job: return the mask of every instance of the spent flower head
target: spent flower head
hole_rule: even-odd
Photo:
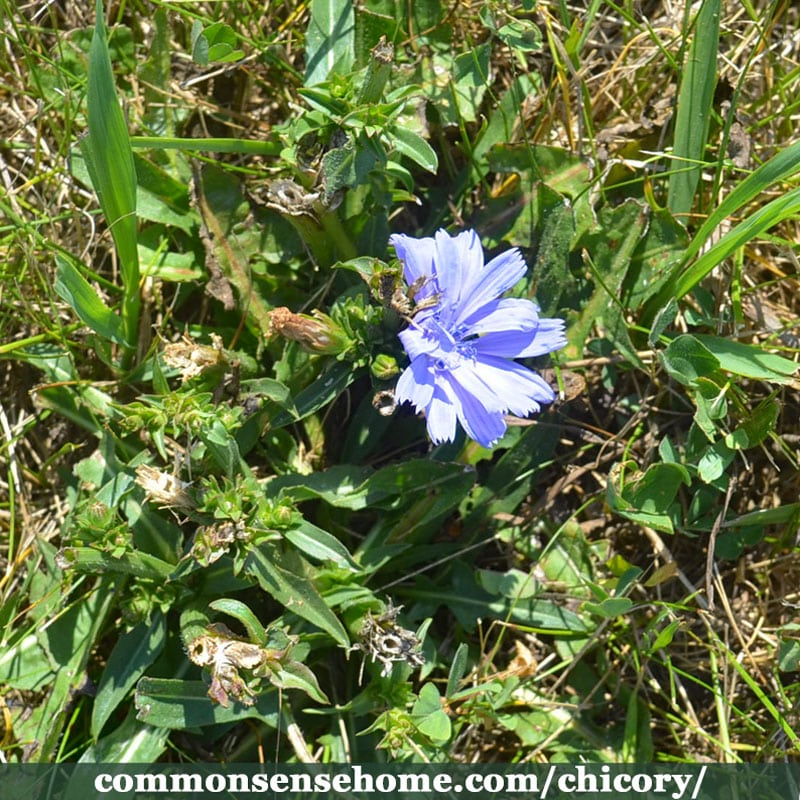
[[[415,238],[399,233],[389,238],[403,264],[404,282],[413,289],[416,306],[408,327],[398,334],[411,363],[399,378],[396,389],[396,403],[412,403],[417,411],[425,411],[428,432],[434,444],[454,440],[457,420],[471,438],[487,448],[493,446],[506,431],[505,414],[525,417],[555,399],[554,391],[539,375],[514,360],[548,353],[565,346],[564,320],[539,317],[538,308],[531,300],[500,297],[520,280],[527,268],[519,250],[514,247],[485,263],[481,244],[474,229],[453,236],[441,229],[433,237]]]

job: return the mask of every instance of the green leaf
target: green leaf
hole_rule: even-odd
[[[720,478],[733,460],[735,456],[735,451],[728,447],[723,440],[708,446],[702,455],[697,465],[698,475],[703,482],[707,483],[711,483]]]
[[[671,622],[662,630],[658,634],[648,649],[648,654],[653,654],[662,649],[668,647],[671,643],[676,632],[681,625],[681,620],[676,619]]]
[[[310,7],[310,18],[306,36],[306,70],[304,82],[307,87],[322,82],[334,72],[346,73],[353,67],[355,30],[354,13],[352,0],[312,0]]]
[[[777,653],[778,669],[782,672],[795,672],[800,670],[800,642],[796,639],[781,639]]]
[[[92,182],[113,237],[119,256],[124,292],[122,315],[126,344],[133,348],[136,343],[140,301],[139,294],[139,267],[137,246],[136,197],[136,171],[127,126],[117,98],[103,17],[102,0],[96,0],[96,22],[90,50],[87,103],[88,134],[81,140],[81,147]]]
[[[398,125],[391,128],[390,132],[393,144],[398,151],[409,158],[425,170],[435,173],[438,167],[438,158],[436,153],[427,141],[411,129]]]
[[[537,52],[542,49],[542,35],[538,26],[532,20],[514,20],[514,21],[501,27],[496,33],[497,37],[503,41],[507,46],[524,54],[531,52]]]
[[[751,526],[784,525],[800,516],[800,502],[781,505],[770,509],[759,509],[736,517],[722,523],[722,527],[744,527]]]
[[[298,689],[304,692],[315,701],[327,705],[330,701],[320,688],[316,676],[308,666],[296,661],[288,661],[279,668],[276,676],[272,679],[273,683],[284,689]]]
[[[229,26],[221,22],[214,23],[204,29],[199,21],[195,19],[192,30],[192,57],[195,62],[205,66],[212,62],[223,63],[239,60],[244,57],[244,51],[236,48],[240,41],[234,30]]]
[[[465,629],[472,630],[480,618],[509,620],[536,632],[552,634],[584,634],[593,627],[591,621],[582,619],[574,612],[551,600],[542,598],[514,599],[492,596],[476,583],[472,569],[467,564],[459,563],[454,567],[453,588],[444,593],[441,586],[427,584],[421,578],[419,587],[406,590],[406,595],[421,603],[420,613],[427,613],[445,603]]]
[[[739,342],[715,336],[698,334],[694,337],[718,360],[720,369],[745,377],[779,383],[790,383],[797,371],[798,366],[794,361],[766,351],[761,346]]]
[[[346,465],[340,465],[307,476],[289,475],[276,478],[268,484],[270,495],[274,496],[281,491],[296,501],[319,498],[336,507],[358,510],[369,507],[396,508],[407,507],[413,493],[439,490],[453,480],[457,481],[465,474],[474,474],[473,468],[458,464],[431,461],[427,459],[413,459],[385,467],[375,472],[369,468]]]
[[[77,269],[71,258],[59,253],[56,257],[58,268],[55,285],[55,289],[59,296],[67,302],[81,320],[94,331],[104,338],[117,344],[126,345],[126,337],[122,318],[107,306]]]
[[[605,619],[611,619],[628,613],[633,607],[634,603],[630,598],[624,597],[610,597],[599,603],[586,602],[582,605],[582,609],[587,612],[595,614]]]
[[[136,720],[132,708],[124,721],[118,725],[107,735],[85,750],[78,761],[82,764],[100,764],[104,763],[125,764],[135,763],[144,764],[151,764],[157,761],[166,748],[170,730],[151,726]],[[77,798],[85,798],[85,788],[75,793]]]
[[[108,553],[89,547],[67,547],[60,551],[59,558],[63,569],[74,569],[80,572],[95,573],[117,573],[133,575],[137,577],[163,582],[168,579],[175,569],[173,565],[147,553],[138,551],[129,551],[116,558]]]
[[[97,740],[105,724],[113,712],[127,696],[144,672],[155,660],[163,649],[166,639],[166,623],[162,614],[154,612],[152,621],[149,625],[141,623],[131,630],[119,637],[110,655],[100,681],[92,711],[91,728],[92,736]]]
[[[301,391],[295,398],[294,409],[286,410],[277,413],[270,422],[270,428],[274,429],[279,428],[300,420],[314,413],[340,395],[356,379],[358,372],[351,363],[337,362],[315,380],[312,384]]]
[[[155,678],[142,678],[138,683],[135,696],[135,706],[138,711],[137,719],[160,728],[185,730],[211,725],[235,722],[248,718],[255,718],[273,728],[278,728],[279,717],[277,692],[273,690],[260,694],[252,707],[234,702],[227,708],[212,702],[206,693],[208,688],[205,682]]]
[[[271,595],[289,611],[305,619],[325,631],[338,643],[344,647],[349,647],[349,640],[344,627],[325,602],[307,576],[284,568],[279,562],[276,551],[268,553],[262,548],[254,548],[249,552],[245,564],[245,572],[255,578],[261,587]]]
[[[762,443],[775,428],[780,412],[780,404],[774,399],[766,399],[759,404],[737,429],[725,437],[725,444],[733,449],[744,449],[754,447]]]
[[[242,602],[235,599],[223,598],[209,603],[210,608],[237,619],[245,628],[250,641],[262,647],[267,646],[267,635],[264,627],[248,606]]]
[[[452,660],[448,676],[445,694],[446,698],[451,698],[458,691],[461,681],[466,673],[467,669],[469,653],[469,645],[465,642],[461,642],[458,647]]]
[[[703,0],[694,22],[694,35],[685,60],[677,102],[672,164],[668,190],[668,207],[672,213],[684,217],[691,211],[704,159],[717,79],[717,55],[719,38],[720,0]]]
[[[52,662],[58,667],[55,680],[45,701],[38,709],[41,715],[34,737],[42,745],[40,760],[49,759],[64,731],[65,718],[74,701],[75,694],[85,678],[86,666],[98,643],[98,638],[110,612],[114,609],[118,596],[114,590],[115,580],[104,575],[92,591],[80,597],[59,616],[47,625],[44,633]]]
[[[419,692],[419,696],[412,709],[411,716],[418,730],[437,744],[443,744],[449,740],[452,732],[452,726],[449,717],[442,709],[441,698],[437,689],[433,683],[426,683]]]
[[[629,497],[632,505],[637,509],[646,513],[666,513],[673,502],[681,485],[691,486],[691,477],[688,470],[682,465],[675,463],[666,463],[660,462],[649,466],[645,473],[636,483],[632,491],[623,493]]]
[[[451,89],[459,117],[466,122],[476,121],[480,104],[489,85],[489,71],[491,48],[490,42],[486,42],[456,56],[453,62]]]
[[[302,519],[297,526],[284,532],[283,536],[303,553],[313,559],[319,561],[331,561],[344,569],[359,571],[360,567],[353,559],[346,547],[334,536],[304,519]]]
[[[568,343],[565,353],[566,357],[580,357],[591,330],[599,322],[603,325],[607,337],[634,363],[639,362],[628,334],[620,302],[623,284],[634,254],[647,226],[647,210],[638,200],[630,199],[620,206],[603,208],[598,215],[597,225],[581,239],[580,245],[592,254],[594,278],[596,287],[591,298],[584,306],[579,318],[570,327],[568,333]]]
[[[688,386],[694,385],[699,377],[709,377],[719,370],[720,362],[701,341],[698,337],[689,334],[685,334],[678,337],[671,342],[666,349],[658,354],[659,359],[669,375],[682,384]]]

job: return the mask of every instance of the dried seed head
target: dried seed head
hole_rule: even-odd
[[[186,490],[191,484],[180,480],[173,475],[151,466],[143,464],[136,467],[136,477],[135,482],[144,489],[148,501],[156,503],[161,507],[188,510],[195,509],[195,502]]]

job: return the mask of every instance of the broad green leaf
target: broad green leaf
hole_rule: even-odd
[[[308,576],[287,569],[279,563],[276,552],[268,552],[262,548],[252,548],[248,555],[245,564],[245,572],[255,578],[261,587],[271,595],[290,612],[310,622],[325,631],[338,643],[344,647],[349,647],[349,640],[345,629],[318,592]]]
[[[136,720],[134,711],[132,708],[124,722],[116,727],[106,736],[100,739],[83,752],[78,763],[85,764],[155,764],[166,748],[170,731],[164,728],[154,727]],[[75,800],[85,799],[85,783],[83,781]]]
[[[736,452],[726,445],[724,441],[720,441],[708,446],[702,455],[697,465],[698,475],[703,482],[708,483],[712,483],[721,477],[734,458]]]
[[[489,72],[491,49],[491,43],[487,42],[458,55],[453,61],[452,70],[451,90],[459,118],[465,121],[471,122],[476,120],[480,104],[488,87],[490,78]]]
[[[0,684],[16,689],[26,691],[35,691],[43,689],[54,677],[55,667],[50,660],[47,650],[36,633],[31,633],[20,640],[13,643],[6,643],[0,656]]]
[[[322,160],[322,170],[326,195],[330,197],[335,193],[346,188],[351,188],[364,184],[368,179],[369,173],[379,165],[385,163],[385,156],[381,148],[370,140],[363,132],[357,138],[348,140],[343,146],[332,149],[325,153]]]
[[[427,615],[444,603],[449,608],[463,627],[472,631],[479,619],[492,619],[509,620],[536,632],[554,634],[584,634],[593,628],[591,620],[584,620],[574,612],[551,600],[540,598],[530,598],[523,600],[493,597],[477,584],[471,568],[467,564],[459,563],[454,567],[453,586],[445,592],[442,587],[428,584],[421,578],[418,587],[407,589],[405,594],[421,605],[417,611]]]
[[[207,694],[208,686],[203,682],[156,678],[142,678],[136,687],[135,706],[138,711],[137,719],[160,728],[185,730],[199,728],[204,726],[235,722],[248,718],[255,718],[273,728],[277,728],[279,721],[279,708],[277,690],[263,691],[251,707],[233,701],[228,708],[213,703]]]
[[[307,556],[317,561],[331,561],[345,569],[356,571],[360,569],[359,565],[355,562],[346,547],[334,536],[303,518],[296,526],[284,532],[284,537]]]
[[[722,528],[731,527],[764,526],[769,525],[783,525],[800,517],[800,502],[796,502],[778,506],[770,509],[759,509],[733,518],[722,523]]]
[[[610,597],[599,603],[585,602],[582,606],[582,610],[595,614],[605,619],[611,619],[628,613],[634,605],[632,599],[625,597]]]
[[[795,672],[800,670],[800,640],[796,639],[781,639],[780,642],[777,655],[778,669],[782,672]]]
[[[431,461],[427,459],[414,459],[390,465],[376,472],[366,467],[340,465],[307,476],[289,475],[277,478],[267,484],[270,496],[275,496],[280,490],[297,501],[319,498],[334,506],[354,510],[377,506],[384,508],[397,508],[407,506],[411,493],[432,491],[454,479],[458,479],[466,473],[473,475],[473,468],[457,464]]]
[[[568,343],[564,353],[569,358],[577,358],[582,355],[584,346],[593,327],[599,322],[604,329],[605,335],[634,363],[639,362],[627,331],[620,301],[623,284],[635,252],[647,226],[647,212],[644,206],[636,200],[629,199],[622,205],[615,207],[605,206],[599,213],[597,226],[582,238],[580,244],[592,255],[595,289],[591,298],[584,306],[578,319],[571,325],[567,335]]]
[[[55,285],[55,289],[59,296],[67,302],[81,320],[94,331],[104,338],[117,344],[126,345],[126,340],[123,319],[108,307],[72,262],[72,259],[64,254],[57,254],[56,259],[58,266]]]
[[[647,513],[665,513],[673,502],[681,485],[691,486],[691,477],[688,470],[682,464],[658,462],[649,467],[631,490],[626,487],[625,495],[629,497],[630,501],[635,508]]]
[[[36,759],[43,761],[49,760],[59,739],[63,734],[65,718],[74,701],[75,694],[84,681],[87,665],[98,643],[99,636],[109,614],[114,609],[118,596],[114,587],[120,584],[115,578],[103,576],[92,591],[79,597],[56,619],[46,626],[44,633],[52,661],[57,667],[55,680],[45,702],[37,709],[41,714],[38,725],[33,738],[41,743],[41,748]]]
[[[304,82],[307,87],[321,83],[335,71],[344,74],[352,68],[354,59],[354,48],[355,26],[353,4],[352,0],[311,0],[310,9],[310,18],[306,36],[306,70]]]
[[[357,376],[358,372],[351,363],[337,362],[321,375],[310,385],[296,395],[293,409],[280,411],[269,421],[272,429],[280,428],[302,419],[314,413],[341,395]]]
[[[322,704],[327,704],[331,702],[320,688],[316,676],[311,669],[304,664],[296,661],[289,661],[281,666],[273,680],[274,683],[284,689],[299,689],[305,693],[314,700]]]
[[[775,428],[780,412],[780,404],[774,399],[766,399],[760,403],[736,430],[726,436],[724,440],[726,445],[734,449],[744,449],[754,447],[762,443]]]
[[[117,559],[108,553],[89,547],[65,547],[59,554],[60,562],[63,568],[94,574],[101,573],[120,573],[162,582],[168,579],[175,569],[173,565],[147,553],[138,551],[127,551]]]
[[[438,159],[436,153],[427,141],[415,132],[398,124],[391,129],[391,136],[393,144],[398,151],[409,158],[425,170],[435,173],[438,167]]]
[[[411,716],[418,730],[437,744],[443,744],[449,740],[452,732],[452,726],[449,716],[443,711],[440,695],[434,683],[426,683],[419,692],[419,696],[412,709]]]
[[[699,377],[710,377],[720,369],[720,363],[717,357],[694,335],[686,334],[678,337],[671,342],[664,351],[659,352],[658,357],[664,367],[670,376],[684,385],[689,386],[694,385]]]
[[[717,359],[722,370],[745,377],[779,383],[790,383],[799,368],[796,362],[779,355],[770,353],[760,346],[731,340],[715,336],[697,334],[696,339]]]
[[[117,641],[110,655],[100,681],[92,711],[91,729],[93,738],[97,740],[105,724],[113,712],[127,696],[144,672],[157,658],[164,646],[166,639],[166,623],[162,613],[155,611],[150,625],[141,623],[130,631],[121,635]]]
[[[264,625],[259,620],[247,605],[238,600],[230,598],[222,598],[209,603],[210,608],[232,617],[242,623],[251,642],[263,647],[267,645],[267,637]]]
[[[524,54],[531,52],[537,52],[542,49],[542,34],[538,26],[532,20],[518,19],[501,27],[496,34],[507,46]]]
[[[195,62],[204,66],[214,62],[225,63],[238,60],[244,57],[244,51],[237,48],[239,41],[238,37],[233,29],[225,23],[216,22],[204,29],[199,21],[195,19],[192,30],[192,57]]]
[[[477,570],[476,576],[479,584],[488,592],[493,595],[499,595],[511,599],[525,599],[535,596],[540,588],[532,574],[513,568],[505,572],[483,569]]]

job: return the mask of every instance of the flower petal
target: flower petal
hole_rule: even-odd
[[[402,234],[394,234],[389,238],[390,243],[395,249],[397,256],[403,263],[403,272],[405,281],[409,287],[419,282],[416,293],[416,298],[421,299],[434,295],[439,291],[436,282],[436,269],[435,265],[436,247],[434,239],[429,237],[415,238]]]
[[[398,405],[407,402],[412,403],[418,412],[427,408],[434,394],[435,378],[434,370],[429,366],[428,358],[424,356],[413,360],[408,368],[403,372],[398,380],[395,390],[395,400]]]
[[[507,399],[502,394],[497,392],[495,386],[476,370],[477,360],[462,358],[460,365],[455,369],[449,370],[445,373],[451,385],[457,385],[465,392],[476,399],[487,411],[503,413],[507,410]]]
[[[447,339],[443,342],[440,336],[437,336],[438,331],[432,327],[420,327],[412,323],[412,325],[397,334],[400,339],[407,354],[412,361],[425,354],[430,354],[434,353],[441,348],[443,344],[448,344]]]
[[[471,317],[476,311],[514,286],[526,272],[527,267],[518,249],[513,248],[496,257],[489,262],[472,282],[461,290],[459,306],[457,313],[453,318],[452,323],[458,325]]]
[[[462,322],[466,336],[497,331],[524,331],[535,332],[539,324],[538,308],[532,301],[525,299],[505,298],[491,301],[478,309]]]
[[[477,339],[472,343],[477,353],[483,356],[494,356],[508,358],[534,357],[555,351],[565,346],[564,324],[562,320],[548,318],[539,320],[538,327],[532,331],[507,331],[498,330],[487,333]]]
[[[484,257],[482,247],[476,232],[472,230],[464,231],[452,237],[444,230],[439,230],[435,235],[436,253],[435,262],[438,285],[441,291],[441,307],[440,318],[443,325],[449,326],[453,318],[458,314],[466,293],[479,280],[484,268]]]
[[[498,398],[502,398],[503,402],[502,409],[518,416],[524,416],[540,410],[540,404],[552,403],[555,398],[555,394],[551,387],[537,374],[523,366],[509,360],[490,357],[478,357],[474,363],[474,371],[481,381],[492,388]]]
[[[459,421],[469,437],[486,448],[490,448],[505,434],[506,426],[502,412],[487,410],[479,400],[467,391],[458,382],[448,382],[446,385],[452,394],[455,408]]]
[[[457,411],[455,406],[445,391],[438,385],[434,390],[431,400],[426,410],[426,426],[431,440],[435,445],[447,441],[453,441],[456,434]]]

